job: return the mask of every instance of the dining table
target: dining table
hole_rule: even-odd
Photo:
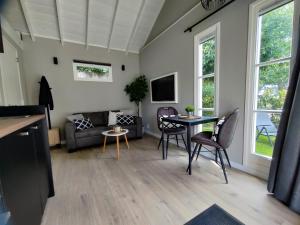
[[[176,116],[161,117],[162,123],[167,122],[173,124],[178,124],[186,127],[186,136],[187,140],[186,149],[188,153],[188,166],[187,170],[189,175],[193,174],[192,173],[192,169],[191,165],[192,161],[191,138],[192,132],[192,127],[203,124],[210,123],[215,123],[217,122],[219,118],[214,116],[193,116],[192,118],[188,117],[178,116],[180,115],[174,115]],[[164,136],[164,131],[165,127],[163,125],[162,128],[162,156],[163,160],[166,160],[166,154]]]

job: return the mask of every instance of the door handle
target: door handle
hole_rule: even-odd
[[[29,136],[29,132],[22,132],[20,133],[16,134],[19,136]]]

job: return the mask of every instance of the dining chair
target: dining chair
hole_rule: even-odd
[[[186,148],[186,144],[183,136],[186,131],[186,129],[185,127],[181,125],[175,124],[168,122],[163,122],[162,119],[164,117],[174,116],[178,115],[178,111],[173,107],[159,107],[157,111],[157,122],[158,128],[162,133],[162,129],[164,128],[164,132],[167,136],[166,154],[166,158],[168,154],[168,150],[169,140],[174,138],[170,138],[170,136],[174,136],[175,137],[177,145],[178,148],[179,146],[179,141],[178,136],[180,136],[185,146],[185,150]],[[161,134],[161,137],[158,146],[158,150],[163,140],[163,134]]]
[[[239,116],[239,109],[235,109],[234,111],[229,114],[224,116],[220,119],[215,127],[214,132],[206,131],[201,132],[193,136],[191,139],[192,142],[197,143],[192,154],[192,161],[197,152],[197,160],[200,153],[203,145],[212,147],[216,148],[214,152],[207,149],[207,150],[215,155],[215,161],[218,165],[218,157],[220,160],[220,165],[223,171],[226,182],[228,184],[228,180],[222,153],[223,152],[227,160],[229,166],[231,169],[231,164],[227,152],[228,147],[230,146],[233,139],[237,124]]]

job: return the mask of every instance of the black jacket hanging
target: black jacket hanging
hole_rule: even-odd
[[[43,106],[48,107],[49,105],[50,110],[53,110],[54,108],[53,100],[52,96],[51,89],[49,86],[47,79],[46,80],[45,76],[42,76],[40,83],[39,103],[39,105],[45,105]]]

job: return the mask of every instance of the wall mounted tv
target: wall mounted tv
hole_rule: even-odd
[[[150,80],[150,85],[151,103],[178,103],[178,89],[177,72],[175,72],[154,78]]]

